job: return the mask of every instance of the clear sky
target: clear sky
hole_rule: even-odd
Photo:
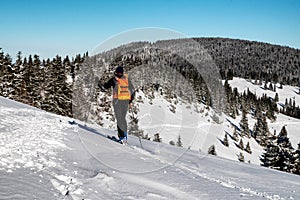
[[[157,27],[171,29],[190,37],[225,37],[260,41],[289,46],[300,49],[300,0],[146,0],[108,0],[104,1],[76,0],[0,0],[0,46],[4,52],[8,53],[14,57],[20,49],[26,57],[29,54],[37,54],[44,58],[53,57],[57,54],[74,56],[79,53],[90,52],[100,43],[112,36],[121,32],[137,28],[150,27]]]

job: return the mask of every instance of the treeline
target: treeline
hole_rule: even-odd
[[[29,55],[29,57],[22,58],[22,53],[18,52],[15,63],[13,63],[10,55],[4,53],[0,47],[0,95],[6,97],[22,102],[47,111],[66,116],[72,116],[72,85],[74,81],[76,71],[78,71],[80,66],[87,54],[77,56],[71,60],[68,56],[64,58],[57,56],[51,60],[49,59],[41,60],[38,55]]]

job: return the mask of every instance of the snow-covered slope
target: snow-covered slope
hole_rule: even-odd
[[[211,156],[197,151],[179,148],[166,144],[142,140],[142,149],[138,138],[131,136],[129,138],[130,146],[121,145],[106,138],[106,134],[116,134],[113,130],[104,129],[94,125],[85,125],[81,122],[74,124],[72,119],[67,118],[44,112],[0,97],[0,199],[7,199],[155,199],[300,199],[300,177],[250,164],[237,162],[218,157]]]
[[[278,93],[279,99],[279,103],[285,104],[285,99],[289,99],[291,98],[295,100],[296,104],[296,105],[300,105],[300,95],[296,93],[299,91],[299,88],[293,86],[285,85],[281,86],[284,88],[280,89],[279,87],[279,83],[278,85],[277,83],[276,92],[269,90],[265,90],[263,89],[263,85],[255,85],[254,82],[256,81],[252,80],[251,82],[242,78],[240,78],[234,77],[233,80],[228,81],[232,88],[236,87],[240,93],[241,93],[248,90],[248,87],[251,92],[252,92],[261,97],[263,94],[267,94],[267,96],[274,98],[276,93]],[[266,84],[269,85],[270,83]]]
[[[240,93],[241,93],[249,89],[252,92],[258,95],[258,96],[262,96],[263,94],[267,94],[267,96],[274,98],[276,93],[278,93],[279,100],[278,105],[284,105],[286,99],[292,98],[295,102],[296,106],[300,106],[300,96],[297,92],[299,88],[287,85],[283,85],[283,87],[281,90],[278,86],[276,89],[276,92],[268,90],[263,90],[262,86],[253,84],[254,81],[251,82],[241,78],[233,78],[229,83],[232,88],[236,87]],[[271,133],[273,133],[275,129],[278,134],[282,127],[285,125],[288,133],[288,136],[291,140],[292,146],[297,149],[297,144],[300,143],[300,135],[299,131],[300,125],[300,120],[282,114],[278,114],[275,122],[269,122],[269,128]],[[255,122],[256,121],[248,117],[249,121],[249,126],[252,128]]]
[[[170,102],[158,92],[154,93],[155,99],[149,99],[144,93],[140,92],[135,96],[140,100],[137,104],[139,108],[138,118],[140,128],[153,139],[154,134],[159,133],[163,143],[169,144],[170,141],[177,142],[178,136],[180,135],[184,148],[191,148],[192,150],[201,151],[206,153],[211,145],[215,146],[218,156],[234,160],[238,160],[238,154],[243,153],[246,162],[261,165],[260,157],[263,152],[263,148],[252,138],[242,138],[243,142],[245,146],[249,142],[252,154],[242,151],[237,145],[240,141],[235,141],[230,137],[228,137],[229,143],[229,148],[222,144],[225,134],[232,136],[234,131],[235,127],[240,128],[241,114],[234,119],[225,115],[222,116],[222,123],[215,123],[212,119],[214,112],[203,104],[197,105],[187,103],[177,99],[178,103],[175,105],[174,99]],[[300,136],[299,132],[300,124],[300,120],[278,113],[276,122],[269,122],[269,129],[272,134],[275,129],[278,134],[282,127],[286,125],[289,137],[294,148],[297,148],[297,144],[300,142]],[[236,78],[228,82],[232,88],[237,87],[238,91],[241,93],[248,89],[260,96],[265,93],[271,97],[275,97],[275,92],[269,90],[265,90],[260,86],[254,84],[244,79]],[[279,95],[279,104],[284,103],[286,98],[294,97],[296,105],[300,105],[300,95],[296,94],[297,88],[289,86],[283,86],[283,89],[276,88]],[[249,127],[252,131],[256,120],[250,115],[248,115]],[[175,113],[170,111],[170,105],[176,106]]]

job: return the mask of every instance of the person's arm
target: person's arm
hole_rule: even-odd
[[[114,78],[109,79],[104,85],[103,83],[103,86],[106,90],[107,89],[111,88],[112,86],[114,88],[115,87],[115,83]]]
[[[114,78],[109,79],[106,83],[102,84],[99,79],[97,76],[95,80],[98,86],[102,92],[106,92],[106,89],[110,89],[108,88],[113,87],[115,86]]]
[[[129,104],[131,104],[135,96],[135,89],[132,83],[130,78],[128,78],[128,85],[131,96],[131,98],[129,102]]]

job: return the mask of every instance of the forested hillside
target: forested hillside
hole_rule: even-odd
[[[58,55],[52,59],[40,60],[38,55],[31,55],[27,58],[22,58],[22,53],[18,51],[16,61],[12,62],[11,56],[0,50],[0,95],[26,103],[51,112],[64,115],[72,116],[72,95],[76,74],[85,73],[86,76],[96,76],[101,72],[101,80],[104,81],[110,77],[116,65],[125,65],[130,70],[136,67],[145,65],[158,66],[158,73],[164,74],[169,79],[175,72],[181,75],[193,85],[192,89],[195,94],[198,101],[204,101],[207,105],[211,105],[212,88],[207,88],[207,80],[200,75],[193,66],[193,65],[179,55],[173,55],[180,46],[178,46],[178,41],[181,46],[188,45],[188,41],[184,39],[180,40],[171,40],[159,41],[155,43],[141,42],[133,43],[119,47],[90,58],[86,52],[83,56],[79,55],[71,59],[68,56],[63,58]],[[233,76],[246,78],[257,80],[257,83],[268,82],[272,84],[265,85],[265,89],[276,90],[275,84],[287,84],[296,86],[300,86],[300,50],[282,46],[250,41],[221,38],[194,38],[200,45],[202,49],[195,49],[195,52],[199,51],[210,56],[218,68],[222,79],[230,80]],[[299,118],[299,108],[294,104],[292,99],[286,99],[286,106],[280,111],[291,116]],[[227,107],[227,111],[234,115],[234,111],[235,100],[233,100],[232,95],[236,96],[237,94],[226,86],[225,91],[231,108]],[[266,109],[271,107],[275,108],[270,112],[277,111],[275,107],[268,98],[264,100],[260,100],[263,104],[267,104]],[[244,94],[244,99],[249,99],[254,104],[255,94]],[[163,85],[167,93],[171,93],[172,88],[165,84]],[[188,51],[186,57],[193,57],[194,53]],[[147,75],[153,77],[153,85],[157,82],[152,74]],[[145,84],[139,81],[138,86]],[[299,90],[294,92],[299,94]]]

